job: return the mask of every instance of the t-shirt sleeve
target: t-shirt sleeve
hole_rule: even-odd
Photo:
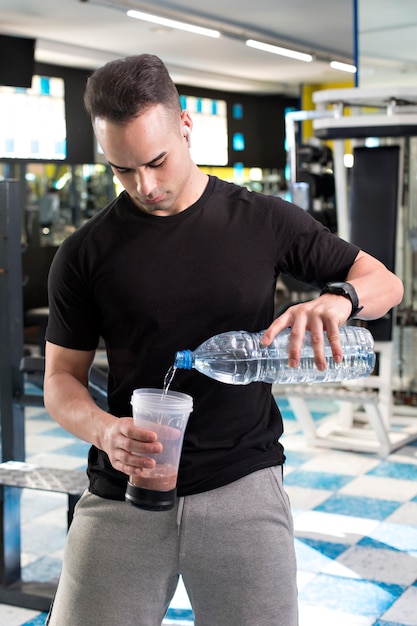
[[[280,200],[273,210],[273,227],[277,244],[277,271],[285,274],[319,289],[323,287],[328,281],[340,281],[345,279],[360,249],[355,245],[338,237],[309,214],[295,205]]]
[[[96,350],[100,335],[99,328],[99,315],[95,308],[87,275],[81,273],[82,255],[76,241],[72,241],[70,237],[61,245],[52,262],[48,278],[49,319],[46,334],[46,340],[50,342],[67,348],[81,350]]]

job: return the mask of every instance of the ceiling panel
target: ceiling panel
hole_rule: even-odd
[[[36,57],[39,61],[93,68],[112,58],[143,52],[157,53],[167,64],[177,83],[186,80],[191,84],[228,89],[266,92],[295,91],[301,82],[345,80],[347,75],[330,69],[326,62],[304,63],[248,48],[243,41],[227,37],[216,40],[149,24],[127,17],[124,10],[129,7],[185,18],[202,23],[224,25],[232,36],[241,37],[255,35],[272,42],[297,45],[350,59],[353,47],[351,28],[352,20],[350,0],[270,0],[252,3],[235,0],[205,2],[198,0],[191,2],[133,2],[121,0],[117,4],[104,6],[76,0],[0,0],[0,32],[38,38]],[[315,30],[310,26],[322,11],[335,14],[328,29],[323,23]]]
[[[35,0],[0,0],[0,33],[37,38],[36,59],[43,62],[93,69],[114,58],[144,52],[156,53],[166,62],[176,82],[221,89],[265,93],[297,93],[301,83],[341,83],[351,80],[353,76],[329,69],[328,60],[332,57],[338,60],[353,61],[353,2],[348,0],[259,0],[255,3],[244,0],[213,0],[209,3],[205,0],[156,0],[149,2],[130,0]],[[417,86],[417,49],[414,45],[417,26],[417,0],[359,0],[359,21],[360,81],[384,81],[383,71],[386,65],[390,67],[389,80],[406,81]],[[218,27],[229,35],[216,40],[178,31],[127,18],[125,12],[128,7]],[[244,45],[244,38],[248,36],[317,53],[320,59],[311,63],[304,63],[252,49]]]

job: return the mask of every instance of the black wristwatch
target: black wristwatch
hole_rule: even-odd
[[[359,300],[355,289],[350,283],[346,282],[328,282],[324,287],[320,293],[320,296],[324,294],[329,293],[346,297],[351,301],[352,306],[352,310],[350,315],[348,319],[355,318],[359,312],[364,308],[359,305]]]

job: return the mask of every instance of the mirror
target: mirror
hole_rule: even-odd
[[[28,245],[43,246],[59,246],[66,237],[82,223],[93,216],[97,211],[116,195],[113,180],[113,176],[108,166],[100,164],[71,165],[50,163],[50,164],[30,162],[26,164],[25,170],[26,191],[25,222],[26,241]]]

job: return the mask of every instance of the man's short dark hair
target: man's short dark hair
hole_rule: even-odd
[[[127,122],[140,115],[153,105],[162,104],[175,113],[181,114],[181,108],[178,92],[174,83],[171,78],[165,65],[159,57],[149,54],[141,54],[111,61],[95,71],[88,79],[84,96],[85,107],[92,119],[99,117],[120,123]]]

